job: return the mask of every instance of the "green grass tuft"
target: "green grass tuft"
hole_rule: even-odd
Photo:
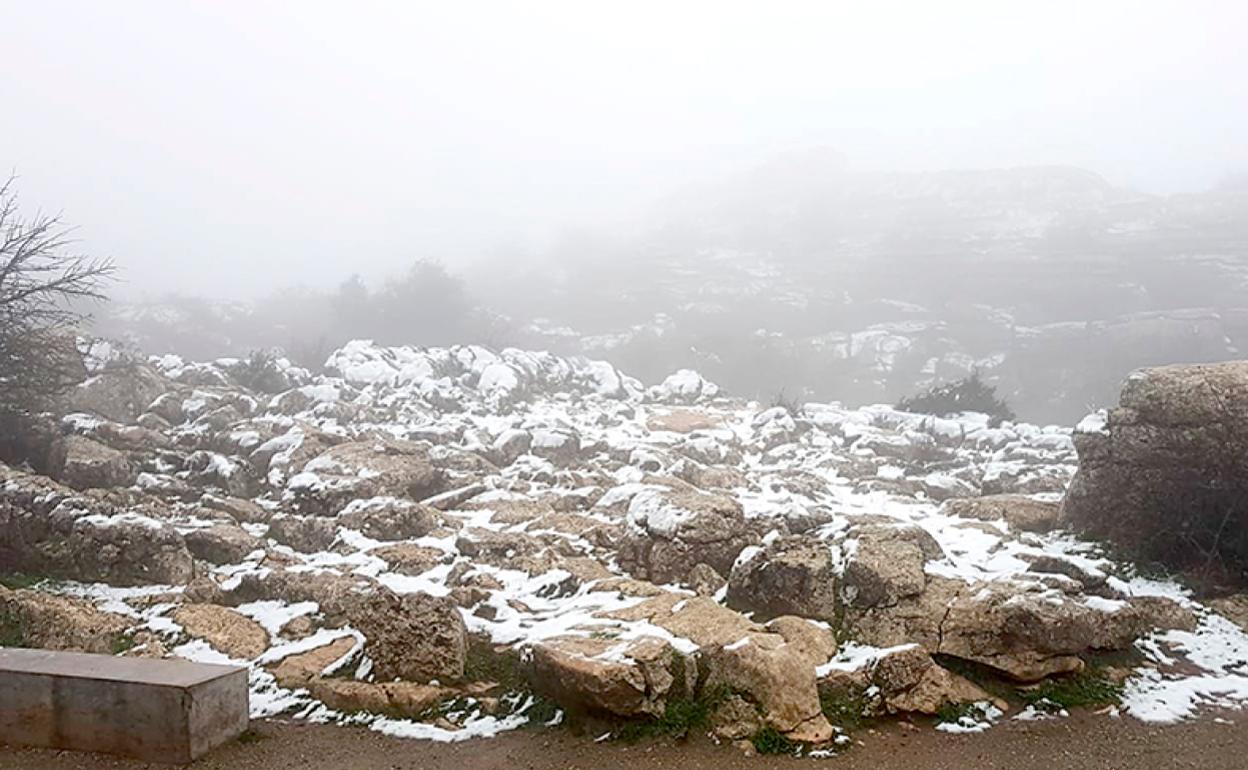
[[[44,582],[46,578],[38,576],[17,573],[0,575],[0,586],[13,590],[33,588]]]
[[[114,655],[119,655],[136,647],[136,642],[130,634],[125,632],[121,632],[114,637],[110,646],[110,652]]]
[[[978,719],[981,715],[980,710],[974,703],[946,703],[939,707],[936,715],[939,722],[944,723],[957,723],[962,719],[968,717]]]
[[[20,648],[26,646],[25,630],[21,620],[16,614],[9,611],[0,610],[0,647]]]
[[[665,737],[681,738],[693,731],[705,728],[709,725],[711,715],[732,693],[726,686],[706,688],[698,697],[672,699],[668,701],[663,715],[655,719],[626,723],[615,731],[616,739],[628,742],[633,742],[642,738]]]
[[[821,711],[831,724],[836,725],[848,730],[856,729],[869,719],[867,711],[869,704],[863,692],[859,691],[851,691],[841,688],[819,687],[819,694]]]
[[[1077,674],[1049,679],[1032,688],[1020,690],[1019,694],[1026,703],[1041,709],[1084,707],[1096,707],[1117,704],[1122,700],[1123,685],[1108,678],[1103,671],[1093,668]]]
[[[779,732],[774,727],[768,726],[758,731],[750,740],[759,755],[783,755],[798,756],[802,753],[804,748],[802,744],[789,739]]]

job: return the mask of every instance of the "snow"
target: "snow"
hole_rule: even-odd
[[[330,571],[373,579],[396,592],[447,596],[457,585],[491,585],[461,613],[469,630],[522,651],[556,636],[605,634],[618,642],[610,654],[626,656],[627,644],[643,635],[666,639],[679,651],[694,652],[697,645],[650,623],[627,623],[602,616],[645,601],[592,581],[570,581],[572,569],[506,566],[466,557],[458,547],[482,531],[523,534],[557,542],[562,555],[597,559],[613,576],[625,571],[579,532],[500,516],[509,501],[558,501],[557,510],[671,539],[696,515],[673,503],[671,487],[651,483],[656,472],[682,476],[696,458],[731,462],[744,481],[729,491],[765,537],[736,554],[737,567],[757,557],[785,526],[818,513],[820,523],[802,536],[826,545],[840,571],[859,545],[847,532],[851,516],[866,515],[923,529],[937,541],[945,556],[925,563],[924,572],[977,586],[976,598],[994,601],[993,581],[1030,581],[1041,600],[1061,601],[1060,590],[1040,588],[1026,558],[1054,555],[1106,580],[1108,588],[1126,596],[1168,596],[1195,611],[1201,621],[1194,632],[1170,631],[1148,635],[1136,647],[1148,660],[1127,680],[1122,715],[1155,723],[1192,718],[1208,707],[1235,708],[1248,705],[1248,635],[1197,603],[1173,581],[1121,577],[1122,571],[1092,546],[1062,532],[1041,535],[1013,531],[1002,522],[978,522],[946,516],[933,500],[870,488],[862,481],[923,482],[929,492],[972,493],[987,481],[1008,485],[1013,478],[1052,479],[1053,498],[1076,470],[1070,429],[1012,423],[989,429],[986,416],[970,413],[944,419],[905,414],[883,404],[855,409],[834,403],[806,404],[798,420],[786,411],[717,398],[719,390],[694,370],[681,370],[648,390],[604,362],[509,349],[496,353],[472,345],[449,348],[384,348],[356,340],[329,356],[333,376],[301,380],[300,392],[316,403],[297,414],[264,414],[262,424],[228,433],[252,458],[207,454],[212,471],[225,477],[242,463],[271,455],[267,478],[279,489],[258,500],[271,510],[287,514],[295,492],[335,483],[342,468],[323,459],[292,467],[292,458],[315,430],[350,439],[382,435],[434,441],[439,461],[486,454],[513,442],[541,449],[596,447],[584,473],[530,455],[467,480],[451,474],[456,489],[436,499],[448,530],[406,542],[439,550],[444,561],[419,575],[400,574],[369,551],[385,544],[343,527],[332,550],[311,554],[275,549],[291,572]],[[354,628],[321,629],[301,641],[281,640],[278,631],[295,617],[318,616],[316,603],[267,600],[242,604],[236,609],[265,628],[274,642],[251,666],[252,715],[291,713],[302,719],[359,724],[390,734],[436,740],[462,740],[516,728],[524,717],[468,716],[457,732],[403,719],[340,714],[315,701],[306,691],[280,688],[261,665],[349,636],[357,648],[329,667],[360,664],[355,675],[367,678],[370,670]],[[174,605],[156,593],[180,591],[62,585],[54,588],[138,619],[183,657],[226,663],[227,659],[200,641],[188,641],[169,615]],[[717,428],[684,435],[647,429],[647,417],[665,409],[654,402],[686,404],[712,418]],[[912,645],[878,648],[847,641],[816,673],[853,672]],[[196,527],[204,523],[187,508],[165,522],[130,511],[116,517],[82,512],[80,526]],[[843,343],[886,366],[901,351],[888,340],[895,330],[879,329]],[[242,563],[213,568],[228,591],[247,574],[266,574],[255,554]],[[944,731],[975,733],[1003,717],[982,703],[975,716],[939,727]],[[343,513],[414,504],[400,497],[384,495],[349,501]],[[946,452],[952,459],[937,470],[900,458],[916,447]],[[368,415],[368,423],[338,424],[325,404],[345,400]],[[1119,599],[1087,595],[1074,600],[1093,610],[1114,614],[1126,605]],[[193,413],[220,401],[216,388],[204,388],[185,402]],[[160,487],[177,467],[147,468],[140,484]],[[1104,430],[1103,413],[1083,419],[1074,433]],[[89,417],[75,416],[66,425],[85,431],[97,427]],[[475,488],[470,505],[452,504],[461,490]],[[193,365],[170,358],[161,368],[182,371]],[[866,463],[866,478],[844,467]],[[750,643],[748,635],[727,646],[731,650]],[[250,524],[249,531],[263,536],[264,525]],[[671,610],[686,609],[683,596]]]

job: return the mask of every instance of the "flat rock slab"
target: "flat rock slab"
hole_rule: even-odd
[[[0,742],[16,745],[115,753],[150,761],[173,763],[188,763],[243,732],[248,726],[248,673],[246,668],[169,660],[157,660],[38,650],[0,648]]]

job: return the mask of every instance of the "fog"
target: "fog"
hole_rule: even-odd
[[[651,3],[274,3],[4,2],[1,34],[10,65],[0,83],[0,164],[18,172],[25,205],[65,212],[87,251],[114,256],[125,272],[120,296],[154,296],[170,290],[230,298],[257,297],[285,285],[333,286],[354,271],[376,281],[419,258],[436,258],[458,272],[488,259],[546,252],[570,231],[629,230],[673,194],[768,162],[786,152],[832,147],[859,171],[907,171],[1061,164],[1094,170],[1117,186],[1158,193],[1202,191],[1248,163],[1248,49],[1242,43],[1248,10],[1239,2]]]

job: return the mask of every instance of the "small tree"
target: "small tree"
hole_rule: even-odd
[[[82,310],[82,301],[103,300],[102,285],[114,274],[113,262],[72,253],[72,229],[64,225],[58,216],[38,214],[28,219],[20,216],[13,176],[0,186],[0,412],[18,413],[42,411],[54,398],[82,380],[84,372],[76,341],[77,330],[89,317]]]

